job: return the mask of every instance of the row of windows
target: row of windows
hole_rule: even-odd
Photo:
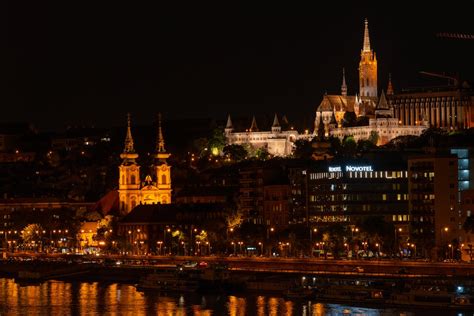
[[[330,172],[310,173],[310,180],[327,179],[339,179],[345,176],[349,178],[382,178],[386,179],[399,178],[407,178],[408,176],[407,171],[358,171],[354,172],[354,171],[348,172]]]
[[[400,201],[404,201],[408,200],[408,194],[387,194],[346,194],[310,195],[310,202],[318,202],[341,201],[393,201],[395,200]],[[433,197],[434,200],[434,194]]]
[[[410,215],[392,215],[392,221],[395,222],[403,222],[410,221]]]

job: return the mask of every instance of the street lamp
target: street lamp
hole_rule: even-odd
[[[233,254],[236,255],[236,243],[232,241],[231,244],[233,247]]]
[[[449,243],[448,247],[450,248],[451,252],[451,259],[453,259],[453,254],[454,248],[451,243],[450,245]]]
[[[163,242],[161,241],[157,241],[157,243],[159,247],[159,255],[163,254],[162,253],[162,246]]]
[[[310,228],[310,257],[314,256],[313,255],[313,233],[317,233],[317,228]]]
[[[201,254],[200,245],[201,242],[200,241],[196,241],[197,247],[197,253],[196,251],[197,255],[200,255]]]
[[[412,243],[411,244],[410,246],[413,248],[414,248],[413,256],[416,258],[416,252],[417,254],[416,248],[416,244]]]
[[[260,247],[261,254],[263,257],[263,243],[262,242],[258,242],[258,244]]]
[[[239,253],[242,254],[242,246],[243,242],[241,241],[238,242],[239,246]]]
[[[375,244],[378,249],[378,253],[380,256],[380,246],[382,246],[378,243]]]
[[[206,241],[206,245],[208,246],[208,256],[212,255],[211,254],[211,246],[209,241]]]
[[[196,228],[192,229],[191,227],[190,238],[190,244],[189,242],[190,250],[190,254],[193,255],[193,232],[195,232],[196,234],[197,230]]]
[[[397,248],[399,249],[400,247],[398,237],[399,237],[399,233],[398,235],[397,232],[400,233],[404,230],[400,227],[401,228],[396,228],[395,231],[395,246],[396,250]]]
[[[356,233],[359,232],[359,228],[355,227],[352,227],[351,230],[351,237],[353,237],[354,233],[355,231]]]
[[[267,236],[266,236],[268,240],[270,237],[270,232],[274,232],[274,228],[272,227],[267,227]]]

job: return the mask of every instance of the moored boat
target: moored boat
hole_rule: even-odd
[[[192,292],[196,291],[199,287],[199,282],[196,280],[181,278],[177,275],[173,273],[152,273],[140,279],[139,283],[136,286],[138,290],[152,290],[164,292]]]

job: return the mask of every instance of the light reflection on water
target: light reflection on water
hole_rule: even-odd
[[[426,311],[410,312],[403,312],[393,309],[383,309],[351,307],[335,304],[324,304],[306,301],[289,301],[277,296],[247,295],[200,295],[195,293],[184,295],[170,295],[164,296],[154,292],[139,293],[133,285],[121,284],[106,284],[94,282],[74,283],[55,281],[49,281],[36,285],[20,286],[11,279],[0,279],[0,315],[110,315],[164,315],[168,316],[191,315],[201,316],[222,315],[238,316],[249,315],[284,315],[288,316],[299,315],[309,316],[338,315],[378,316],[393,315],[427,315]],[[468,315],[461,313],[449,312],[453,315]],[[441,312],[437,315],[449,315]]]

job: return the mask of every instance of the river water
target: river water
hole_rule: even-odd
[[[234,316],[249,315],[354,315],[448,315],[465,316],[474,314],[465,312],[432,310],[404,310],[377,308],[366,308],[314,302],[314,301],[287,300],[277,296],[252,294],[221,295],[211,294],[161,295],[155,292],[138,292],[133,285],[127,284],[88,282],[72,282],[50,281],[35,285],[19,285],[12,279],[0,279],[0,315],[117,315],[173,315],[230,315]]]

